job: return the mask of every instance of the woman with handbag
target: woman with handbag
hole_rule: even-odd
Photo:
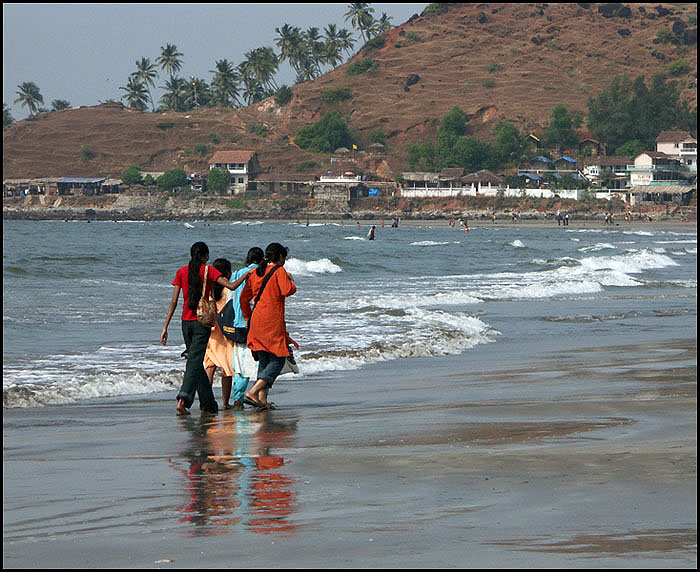
[[[177,306],[180,291],[182,291],[184,304],[182,315],[182,331],[187,353],[187,362],[182,385],[177,396],[177,415],[188,415],[197,392],[201,410],[208,413],[218,413],[218,407],[204,367],[204,356],[215,317],[215,306],[210,301],[211,286],[215,282],[233,291],[245,280],[245,276],[231,284],[217,269],[206,265],[210,251],[204,242],[196,242],[191,247],[189,264],[179,269],[172,283],[174,288],[164,327],[160,338],[163,345],[167,344],[168,334],[167,329]],[[199,320],[200,306],[208,306],[211,311],[209,315],[210,321],[203,318],[204,326]]]
[[[262,409],[272,408],[267,401],[267,394],[284,366],[287,358],[290,354],[289,343],[299,346],[287,333],[285,318],[285,299],[296,292],[296,286],[292,278],[283,267],[288,254],[288,249],[278,243],[272,243],[265,249],[265,257],[256,270],[251,273],[241,293],[240,302],[244,317],[248,322],[248,331],[247,344],[258,364],[257,382],[245,395],[244,402]],[[250,303],[255,297],[255,303],[252,309]]]

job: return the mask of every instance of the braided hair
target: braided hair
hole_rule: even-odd
[[[265,256],[259,264],[256,270],[257,275],[261,277],[265,275],[267,266],[270,262],[274,264],[278,263],[282,258],[286,258],[289,249],[278,243],[270,243],[265,250]]]
[[[188,272],[188,298],[187,305],[189,309],[196,311],[200,299],[202,295],[203,287],[200,272],[201,265],[205,263],[209,255],[209,250],[207,245],[203,242],[195,242],[192,246],[190,251],[191,255]]]

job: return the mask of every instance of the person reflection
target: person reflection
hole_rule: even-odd
[[[280,471],[289,461],[271,452],[274,447],[282,447],[291,445],[296,428],[296,421],[274,421],[270,412],[226,412],[221,417],[200,419],[188,417],[180,419],[192,436],[182,458],[189,464],[185,470],[171,461],[185,476],[185,504],[181,508],[183,515],[179,520],[194,526],[189,532],[194,535],[216,535],[233,533],[237,527],[242,526],[254,532],[267,533],[289,533],[296,528],[289,520],[294,511],[294,479]]]

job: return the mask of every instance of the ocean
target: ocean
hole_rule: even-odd
[[[502,352],[518,352],[520,342],[536,340],[542,349],[637,344],[696,337],[697,303],[697,239],[695,227],[624,223],[609,228],[601,223],[564,227],[503,222],[475,227],[467,233],[444,222],[377,226],[375,241],[367,240],[369,224],[249,222],[155,222],[7,221],[3,225],[3,408],[31,408],[170,394],[174,404],[185,364],[180,323],[182,298],[170,326],[168,346],[159,343],[176,270],[188,262],[190,245],[198,240],[208,243],[211,263],[217,257],[229,258],[235,268],[242,267],[248,248],[279,241],[290,249],[286,267],[296,281],[298,292],[286,301],[288,331],[299,344],[300,374],[288,374],[300,382],[313,385],[315,379],[342,380],[343,373],[383,361],[400,367],[401,360],[459,354],[468,362],[476,348],[485,344],[502,345]]]

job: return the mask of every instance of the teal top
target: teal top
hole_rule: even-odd
[[[245,281],[240,284],[236,290],[228,293],[227,301],[233,299],[233,306],[235,314],[234,327],[240,327],[242,328],[247,327],[246,321],[243,315],[240,304],[240,295],[246,283]],[[232,275],[230,282],[234,282],[251,270],[257,268],[257,264],[252,264],[248,266],[235,271]]]

